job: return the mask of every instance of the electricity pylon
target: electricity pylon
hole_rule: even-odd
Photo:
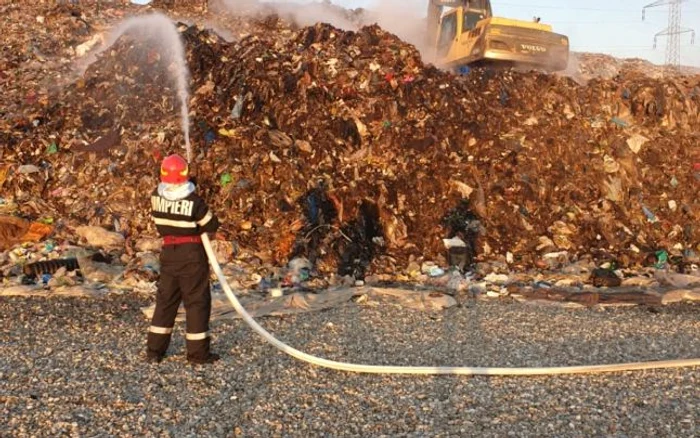
[[[695,34],[695,30],[690,28],[681,27],[682,9],[682,4],[688,0],[658,0],[645,6],[642,11],[642,18],[644,21],[646,9],[665,5],[669,5],[668,27],[654,35],[654,48],[656,48],[658,38],[662,36],[667,36],[667,44],[665,58],[665,62],[668,68],[674,71],[680,71],[681,62],[680,35],[687,33],[691,33],[691,44],[694,44]]]

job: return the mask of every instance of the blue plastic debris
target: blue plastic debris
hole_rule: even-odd
[[[654,213],[648,208],[647,207],[643,205],[642,208],[643,211],[646,216],[648,221],[652,223],[654,223],[658,222],[658,220]]]
[[[505,89],[501,89],[499,95],[499,100],[501,105],[503,106],[508,102],[509,98],[509,96],[506,90]]]
[[[318,201],[313,194],[310,196],[308,196],[306,200],[308,208],[310,222],[317,225],[320,208],[318,204]]]
[[[216,133],[212,130],[211,129],[206,132],[204,137],[205,141],[205,144],[208,146],[212,144],[216,139]]]
[[[625,121],[616,117],[613,117],[610,121],[621,127],[627,127],[630,125]]]
[[[683,257],[687,258],[685,259],[690,259],[694,260],[697,259],[697,253],[692,249],[684,249],[683,252]]]

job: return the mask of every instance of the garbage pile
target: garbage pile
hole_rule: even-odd
[[[621,59],[608,55],[593,53],[576,53],[571,53],[569,69],[574,77],[579,78],[585,81],[593,78],[612,79],[621,72],[635,72],[651,78],[658,79],[665,77],[678,77],[682,75],[695,75],[700,74],[700,69],[694,67],[682,66],[681,71],[677,72],[669,69],[665,66],[657,65],[645,60],[637,58],[627,59]]]
[[[190,110],[196,182],[224,224],[222,234],[266,263],[280,265],[304,256],[318,272],[362,277],[375,273],[405,273],[408,267],[429,260],[444,268],[460,258],[466,268],[481,260],[500,260],[512,270],[561,267],[585,256],[629,266],[657,263],[649,258],[662,249],[676,259],[693,260],[700,242],[696,194],[700,178],[700,153],[697,148],[700,94],[698,75],[656,80],[632,71],[579,85],[570,78],[534,73],[478,70],[462,78],[423,63],[416,49],[375,25],[350,33],[323,23],[295,30],[275,16],[254,23],[256,32],[228,41],[209,30],[180,23],[191,76]],[[2,162],[7,174],[0,181],[4,202],[13,203],[25,217],[53,216],[58,222],[56,233],[70,236],[77,225],[98,225],[131,238],[155,236],[145,196],[157,181],[159,160],[169,152],[184,153],[168,58],[143,42],[125,37],[90,66],[82,79],[37,101],[26,102],[24,123],[3,134]]]

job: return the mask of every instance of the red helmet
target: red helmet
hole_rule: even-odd
[[[175,154],[166,157],[162,162],[160,172],[162,182],[170,184],[181,184],[188,181],[189,170],[187,161],[179,155]]]

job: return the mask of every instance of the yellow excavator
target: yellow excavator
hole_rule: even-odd
[[[428,34],[431,44],[436,48],[437,64],[458,71],[466,71],[468,67],[480,65],[491,65],[538,69],[551,72],[565,70],[568,64],[569,52],[569,41],[567,36],[554,33],[551,26],[539,22],[539,17],[530,22],[493,16],[490,0],[428,0]]]

